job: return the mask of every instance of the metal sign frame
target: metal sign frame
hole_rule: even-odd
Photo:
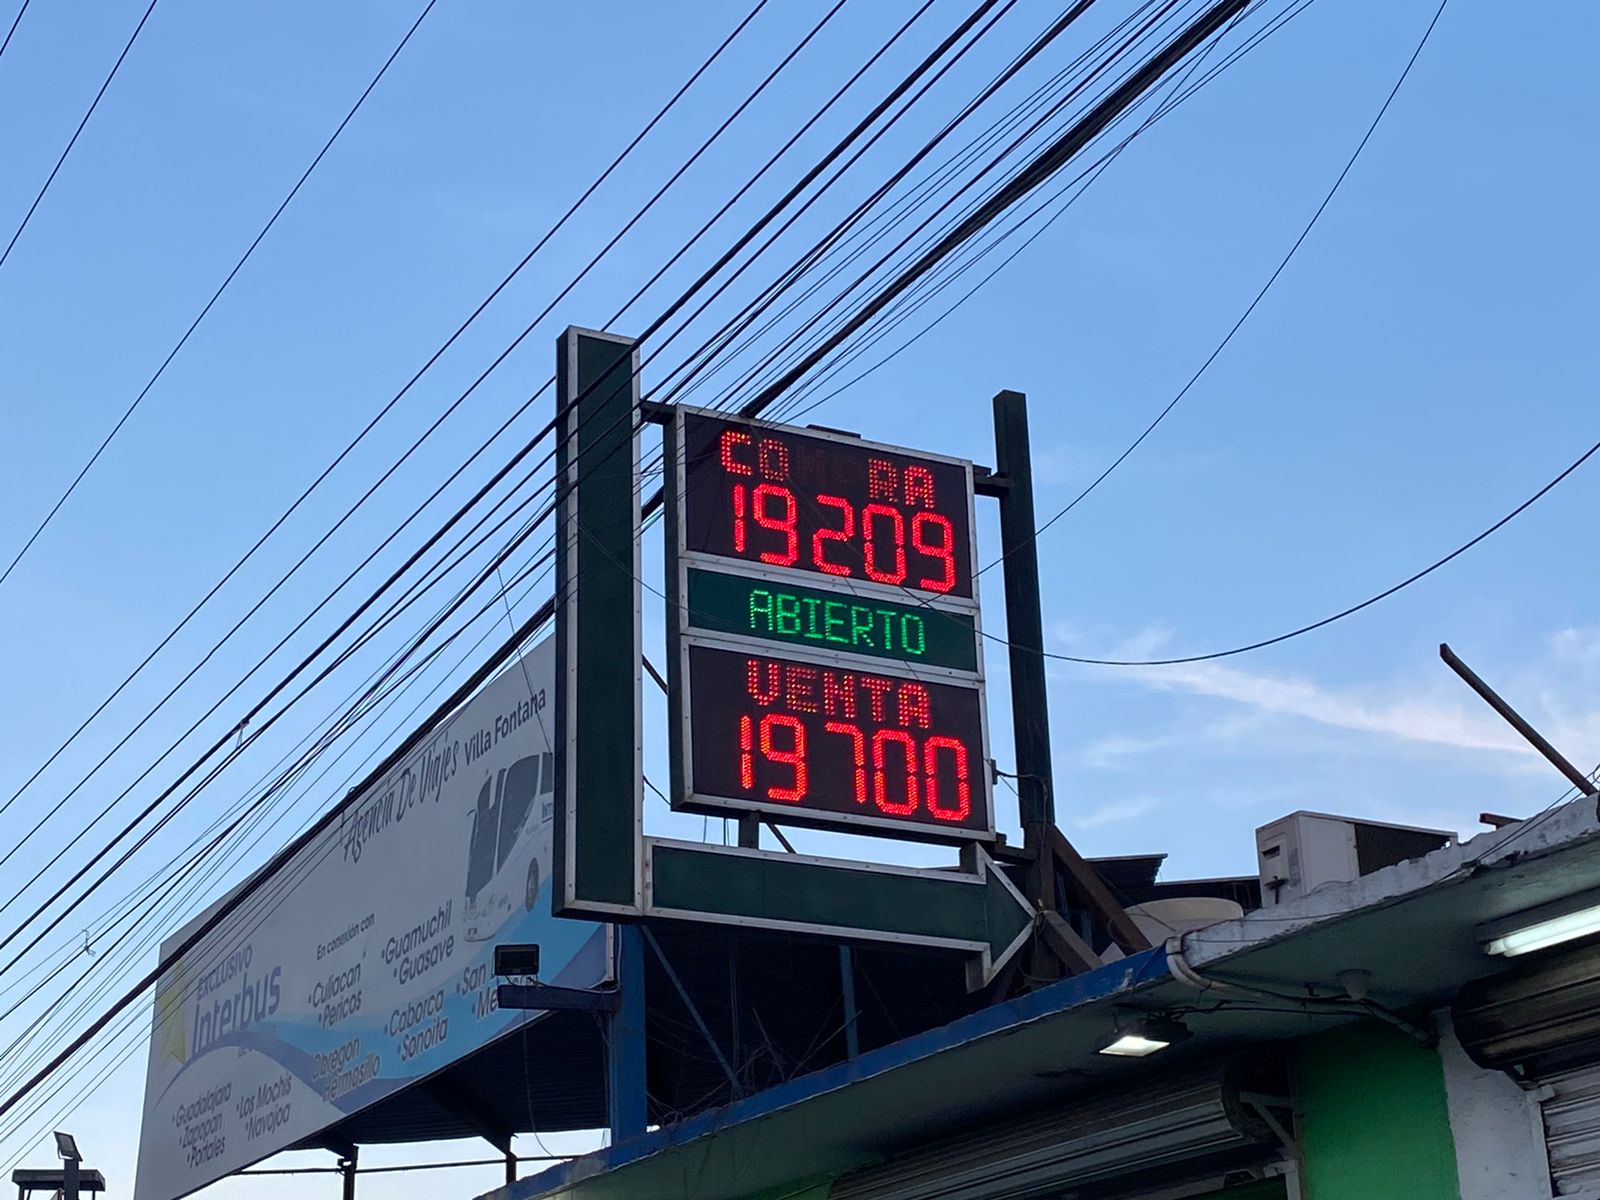
[[[996,838],[993,784],[989,774],[990,738],[977,579],[978,562],[972,461],[869,441],[830,431],[806,429],[677,405],[664,427],[666,501],[667,635],[669,736],[672,765],[671,805],[677,810],[723,816],[755,813],[780,824],[940,843],[994,842]],[[971,785],[980,792],[986,818],[982,828],[957,828],[932,820],[833,812],[701,791],[694,786],[691,651],[696,646],[798,661],[806,664],[872,673],[899,680],[969,688],[977,692],[981,746]],[[968,597],[941,595],[856,577],[839,577],[686,549],[687,468],[684,427],[691,415],[847,447],[957,466],[963,473],[968,524],[967,552],[973,595]],[[793,643],[767,642],[744,635],[695,628],[688,607],[688,571],[693,568],[783,585],[790,584],[866,600],[878,599],[937,612],[958,612],[973,622],[974,671]]]
[[[646,915],[841,938],[956,950],[968,953],[967,976],[969,991],[985,986],[1032,934],[1033,908],[980,844],[962,847],[962,871],[942,871],[650,837],[646,840],[645,885]],[[692,876],[704,882],[705,899],[687,907],[662,894],[667,889],[657,860],[667,855],[687,857],[694,865]],[[765,914],[739,910],[736,887],[727,886],[728,870],[742,864],[756,867],[771,883],[761,901]],[[818,909],[817,896],[784,875],[824,880],[838,907],[855,909],[851,917],[836,924],[806,915],[807,908]],[[938,895],[945,905],[969,908],[970,937],[938,928],[945,914],[926,916],[911,897]],[[871,895],[895,898],[894,907],[906,920],[870,920]]]

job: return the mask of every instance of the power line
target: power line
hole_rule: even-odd
[[[24,1087],[22,1091],[12,1096],[0,1110],[4,1112],[10,1108],[63,1061],[97,1033],[110,1020],[114,1017],[116,1011],[123,1007],[149,983],[151,979],[147,979],[115,1006],[112,1011],[105,1014],[90,1027],[82,1032],[67,1049],[50,1064],[46,1066],[40,1074],[34,1076]],[[487,672],[491,670],[505,657],[515,651],[516,646],[543,623],[548,617],[551,605],[546,604],[518,629],[518,635],[512,642],[502,644],[502,648],[498,651],[467,681],[462,686],[466,691],[458,690],[457,697],[470,693],[485,676]],[[337,806],[333,812],[328,814],[308,831],[306,835],[284,850],[260,874],[257,878],[264,878],[273,874],[286,860],[285,856],[294,854],[298,847],[308,844],[306,837],[314,837],[316,832],[341,810],[343,806]],[[180,954],[195,944],[200,938],[205,936],[215,924],[225,918],[231,910],[232,905],[226,904],[221,908],[215,911],[200,928],[193,931],[185,939],[185,945],[174,951],[174,954]],[[438,717],[427,722],[410,736],[389,757],[383,765],[378,768],[378,774],[386,769],[407,752],[419,737],[424,736]],[[413,644],[419,644],[428,637],[433,629],[439,627],[436,621],[430,628],[422,633]],[[503,553],[490,565],[490,569],[496,568],[509,550]],[[501,471],[501,478],[507,470],[515,465],[516,459]],[[258,730],[251,733],[251,741],[262,731]],[[327,675],[327,669],[318,678],[319,680]],[[522,453],[526,453],[531,446],[525,448]],[[206,781],[202,780],[199,786],[203,786]],[[769,220],[771,214],[762,220]],[[235,897],[235,904],[241,898]],[[309,686],[315,686],[315,680]],[[443,708],[439,712],[449,711]],[[350,624],[346,621],[345,629]],[[491,481],[489,487],[496,481]],[[655,325],[659,327],[659,320]],[[759,231],[759,222],[756,230]],[[449,707],[454,706],[453,701]],[[301,696],[305,694],[303,690]]]
[[[0,267],[2,267],[75,145],[78,139],[138,38],[155,7],[158,0],[152,0],[125,45],[48,176],[4,250],[0,255]],[[9,43],[11,35],[9,31],[5,42]],[[11,32],[16,29],[14,21]],[[22,17],[19,11],[17,22]]]
[[[282,681],[254,706],[236,728],[241,729],[255,718],[272,699],[290,682],[304,670],[346,630],[395,582],[429,550],[451,526],[457,522],[501,481],[538,443],[553,427],[554,421],[527,444],[485,484],[417,551],[399,568],[390,575],[389,579],[331,634]],[[191,776],[200,769],[208,758],[224,745],[231,735],[232,730],[217,740],[200,758],[149,804],[113,838],[111,843],[94,855],[90,861],[30,915],[17,930],[3,940],[0,945],[8,944],[30,923],[41,914],[90,869],[141,821],[170,796]],[[248,741],[253,742],[284,714],[287,708],[323,680],[349,654],[348,649],[339,659],[323,670],[291,700],[270,717],[266,722],[252,729]],[[105,875],[69,905],[66,911],[57,916],[51,927],[58,923],[90,894],[110,874],[109,870]],[[191,799],[197,790],[211,780],[236,754],[245,742],[240,747],[200,782],[183,803]],[[771,220],[777,210],[771,210],[753,230],[757,233],[763,223]],[[135,850],[147,840],[153,830],[140,838]],[[991,6],[996,0],[985,0],[979,11]],[[158,824],[157,829],[174,815],[170,813]],[[113,870],[128,858],[126,853],[112,869]],[[505,554],[515,547],[509,547],[496,562],[502,561]],[[748,241],[754,232],[745,234],[744,241]],[[684,303],[681,297],[675,308]],[[653,324],[659,328],[661,320]],[[544,516],[548,516],[551,510],[547,509]],[[833,153],[838,153],[838,147]],[[37,944],[37,937],[33,944]]]
[[[307,167],[158,367],[20,549],[0,576],[1,586],[31,548],[163,374],[247,262],[360,109],[438,1],[428,0],[427,4]]]
[[[1225,650],[1183,657],[1142,660],[1095,658],[1043,652],[1045,658],[1087,665],[1112,666],[1153,666],[1180,665],[1229,657],[1272,646],[1332,624],[1377,603],[1423,579],[1492,535],[1544,496],[1600,449],[1598,442],[1541,489],[1488,528],[1439,559],[1391,587],[1320,620],[1281,634]],[[1361,140],[1297,239],[1242,315],[1182,389],[1149,426],[1112,464],[1071,502],[1033,534],[1037,537],[1072,509],[1130,455],[1178,403],[1232,339],[1288,265],[1338,191],[1393,102],[1431,36],[1449,0],[1442,0],[1408,61]],[[1014,547],[979,571],[987,571],[1015,551]],[[985,638],[1010,646],[1007,640],[986,632]]]
[[[548,619],[548,610],[546,606],[541,606],[541,611],[535,613],[533,617],[519,628],[512,641],[502,644],[501,648],[463,685],[449,703],[449,707],[454,708],[454,701],[465,696],[481,682],[487,671],[492,669],[501,660],[515,649],[527,635]],[[105,1015],[89,1028],[82,1032],[74,1042],[73,1046],[65,1053],[69,1055],[78,1047],[82,1045],[109,1021],[118,1009],[114,1009]],[[190,937],[185,939],[186,944],[185,949],[194,944],[218,921],[224,917],[229,910],[228,905],[216,911],[201,928],[193,932]],[[426,723],[391,754],[384,765],[379,768],[380,772],[408,751],[415,738],[421,736],[434,722],[435,718]],[[303,837],[279,854],[262,874],[263,879],[277,870],[279,865],[286,860],[285,856],[293,853],[296,848],[307,843]],[[26,1084],[23,1091],[13,1096],[0,1111],[8,1110],[29,1090],[33,1087],[34,1083]],[[307,832],[310,836],[314,836],[316,830],[340,810],[337,806],[334,811]],[[61,1056],[52,1064],[44,1069],[44,1073],[36,1078],[41,1078],[46,1075],[65,1058]],[[151,980],[148,979],[129,995],[129,999],[143,990]],[[498,557],[492,566],[497,566],[500,560]],[[259,733],[252,733],[252,740]],[[508,468],[516,462],[515,458],[512,464],[508,464]],[[441,713],[449,708],[441,708]],[[501,471],[502,476],[505,469]]]
[[[1474,547],[1502,528],[1556,487],[1600,450],[1600,441],[1596,443],[1531,496],[1487,528],[1434,562],[1397,583],[1370,597],[1321,619],[1281,634],[1229,649],[1201,654],[1161,659],[1132,660],[1080,657],[1042,651],[1044,657],[1061,661],[1099,666],[1144,667],[1190,664],[1234,656],[1278,644],[1327,626],[1363,610],[1401,591],[1431,574]]]
[[[852,388],[905,352],[949,318],[1057,222],[1133,141],[1243,56],[1307,8],[1314,0],[1298,0],[1292,7],[1275,17],[1193,84],[1181,87],[1135,130],[1088,168],[1069,181],[956,269],[944,272],[938,284],[816,378],[796,390],[777,408],[785,420],[795,421]],[[847,381],[801,407],[800,402],[922,308],[1064,195],[1067,200],[1044,222],[938,316],[896,348]]]
[[[756,6],[550,229],[445,341],[279,517],[140,662],[0,807],[2,815],[186,626],[283,525],[467,329],[668,112],[768,2],[760,0]],[[413,443],[278,582],[245,615],[180,682],[180,687],[340,528],[410,457],[472,391],[470,387]],[[512,424],[509,419],[490,439],[491,443]],[[649,210],[649,203],[638,211],[635,222]],[[463,465],[462,471],[476,459],[476,454]]]
[[[402,523],[401,527],[397,529],[379,546],[378,550],[380,551],[388,545],[404,528],[408,524],[417,516],[443,491],[445,487],[462,473],[469,464],[473,461],[491,445],[509,426],[514,421],[521,411],[525,410],[528,404],[541,393],[545,389],[540,389],[540,393],[535,393],[535,397],[530,397],[529,401],[522,406],[517,413],[513,413],[502,425],[499,430],[483,443],[466,462],[448,479],[426,500],[414,510],[411,516],[407,518],[406,522]],[[376,555],[379,551],[374,551],[373,553],[368,555],[367,559],[348,575],[342,583],[326,596],[322,602],[313,611],[308,617],[302,620],[299,625],[281,640],[278,646],[277,646],[259,661],[256,666],[249,674],[253,674],[255,669],[259,669],[269,659],[277,652],[288,639],[290,637],[301,628],[303,628],[306,622],[310,619],[310,615],[313,615],[329,602],[340,590],[354,578],[356,574],[368,564]],[[503,479],[506,473],[506,469],[501,469],[503,470],[488,482],[477,494],[465,507],[457,512],[447,523],[445,528],[447,529],[461,518],[467,510],[474,506],[477,502],[482,499],[485,494]],[[528,442],[518,454],[513,458],[512,463],[508,464],[508,468],[515,465],[520,459],[528,453],[547,435],[555,428],[556,422],[556,418],[552,418],[551,421],[546,424],[532,440]],[[438,535],[435,535],[435,537],[431,539],[397,571],[379,588],[379,595],[395,582],[404,571],[408,570],[418,559],[422,553],[426,552],[437,539]],[[780,211],[783,203],[784,203],[795,194],[796,189],[791,189],[790,195],[787,197],[767,213],[740,241],[737,245],[743,245],[753,238],[756,233]],[[800,47],[796,47],[795,51],[792,51],[780,66],[771,73],[769,75],[766,81],[761,85],[762,87],[774,77],[779,69],[788,62],[791,61],[795,53],[809,41],[828,19],[832,17],[832,11],[824,16],[823,20],[816,26],[802,43]],[[182,737],[186,737],[196,729],[197,729],[201,721],[205,720],[209,716],[216,711],[217,708],[242,685],[245,680],[243,679],[237,684],[219,701],[203,716],[193,725],[190,728]],[[972,23],[976,20],[978,15],[990,8],[998,0],[985,0],[985,2],[979,6],[974,15],[969,17],[958,32],[963,31],[971,26]],[[178,743],[173,743],[175,744],[154,763],[137,779],[122,793],[122,796],[126,796],[133,786],[134,786],[150,773],[159,762],[166,757],[166,753],[171,753],[171,751],[177,748]],[[332,634],[329,639],[324,641],[320,647],[315,651],[313,651],[312,658],[316,657],[323,650],[327,648],[333,638],[335,638],[345,629],[349,627],[349,621],[348,621]],[[135,728],[130,734],[124,737],[122,741],[117,744],[113,749],[111,753],[113,753],[123,745],[132,736],[132,732],[135,732],[154,715],[155,710],[152,710]],[[848,144],[849,140],[855,136],[860,132],[861,127],[859,125],[856,131],[846,137],[844,141],[831,152],[829,156],[830,159],[838,154],[843,146]],[[85,779],[81,780],[62,800],[57,802],[56,808],[60,808],[60,803],[67,799],[79,789],[85,781],[87,783],[87,776]],[[184,680],[180,681],[179,687],[193,675],[195,670],[198,670],[198,666],[203,664],[210,657],[210,653],[214,653],[217,647],[213,647],[213,651],[208,653],[205,659],[202,659],[202,663],[197,665]],[[691,286],[690,292],[685,293],[685,297],[691,294],[695,288],[701,286],[711,274],[708,272],[707,274],[703,275],[697,283]],[[294,674],[298,674],[302,670],[309,665],[311,659],[309,658],[300,664],[291,675],[291,679]],[[216,749],[219,749],[228,735],[224,735],[224,737],[214,744],[212,748],[207,753],[208,757],[210,753],[214,753]],[[243,620],[247,619],[251,614],[247,613],[245,618],[241,619],[239,623],[235,625],[234,629],[230,630],[229,634],[224,637],[224,641],[243,624]],[[241,724],[249,722],[259,710],[259,704],[255,710],[254,708],[248,716],[244,720]],[[519,335],[518,341],[520,341],[522,337],[526,336],[537,322],[531,324],[524,330],[522,335]],[[110,758],[109,753],[90,773],[91,775]],[[168,696],[158,703],[157,709],[158,708],[167,701],[176,690],[174,687],[173,691],[169,691]],[[680,299],[668,312],[676,311],[676,308],[681,306],[684,301],[684,298],[680,297]],[[913,72],[913,79],[915,74],[925,69],[932,60],[930,59],[924,62],[923,66],[918,68],[918,72]],[[651,329],[652,330],[659,328],[663,321],[662,319],[658,318],[658,320],[652,324]],[[721,130],[726,128],[729,122],[725,121],[717,133],[712,135],[713,140],[721,131]],[[158,797],[156,803],[158,803],[167,796],[171,794],[171,789],[168,789],[168,791],[164,793],[162,797]],[[268,597],[277,590],[277,587],[282,585],[283,580],[279,580],[279,584],[275,585],[271,592],[269,590]],[[534,469],[537,470],[539,465],[548,460],[552,455],[547,454],[540,464],[536,464]],[[769,160],[768,164],[762,168],[763,172],[771,166],[776,159]],[[369,605],[376,597],[376,595],[370,598],[363,606],[363,609]],[[185,773],[185,777],[193,772],[200,764],[198,762],[190,771]],[[667,339],[667,345],[679,334],[675,333]],[[844,0],[840,0],[839,4],[836,4],[833,12],[836,12]],[[723,262],[727,261],[731,254],[725,254],[721,261]],[[62,893],[58,890],[55,897],[52,897],[52,900],[46,902],[47,904],[51,902]],[[487,370],[484,374],[479,376],[478,383],[488,374]],[[3,945],[11,939],[9,937],[3,941],[0,941],[0,945]],[[842,92],[835,94],[834,100],[837,100],[842,93]],[[950,39],[947,39],[944,45],[946,48],[950,43]],[[259,608],[261,603],[264,603],[265,598],[262,599],[264,600],[257,603],[256,608]],[[398,466],[398,462],[395,467],[390,467],[390,474]],[[74,840],[75,842],[79,836],[80,838],[84,831],[81,831]],[[811,176],[808,176],[808,178],[814,177],[816,172],[814,170]],[[305,562],[305,557],[309,557],[309,551],[308,555],[302,558],[301,562]],[[709,146],[711,138],[704,144]],[[420,444],[420,438],[419,442],[414,444],[412,448],[415,449],[415,445]],[[37,778],[39,772],[35,772],[34,778]],[[905,26],[902,26],[900,33],[904,31]],[[100,818],[97,816],[95,823],[97,823]],[[150,810],[147,806],[146,812],[147,814]],[[702,234],[705,230],[703,226],[701,232]],[[741,273],[745,268],[741,267],[740,269]],[[681,327],[678,332],[679,333],[683,332]],[[742,104],[739,111],[742,111],[743,106]],[[403,455],[400,461],[404,461],[404,457]],[[368,495],[372,494],[370,489],[369,489]],[[255,611],[254,607],[250,612],[252,613]],[[16,798],[15,794],[12,799],[13,800],[17,799]],[[896,37],[900,36],[898,32],[895,36]],[[245,678],[246,679],[250,678],[248,674]],[[276,715],[272,720],[277,720]],[[500,358],[504,359],[504,353]],[[180,777],[179,783],[181,784],[182,780]],[[102,818],[105,814],[104,812],[101,814]],[[82,873],[80,870],[79,876],[80,878]],[[179,741],[180,743],[183,739],[181,737]],[[657,197],[662,193],[658,192]],[[38,827],[36,824],[35,829],[36,831]],[[640,210],[642,215],[644,210]],[[595,261],[599,261],[597,256]],[[746,263],[746,268],[750,263]],[[314,552],[316,547],[312,547]],[[544,515],[549,516],[548,512]],[[222,645],[219,641],[218,646]],[[118,800],[122,799],[119,795]],[[31,886],[31,880],[29,885],[24,886]],[[540,320],[544,314],[541,314]],[[508,349],[506,353],[509,353],[509,347]],[[434,426],[437,427],[437,421]],[[473,387],[477,386],[476,382]],[[874,55],[874,59],[878,56]],[[830,105],[833,101],[829,101]],[[653,199],[650,203],[654,203]],[[620,312],[616,315],[620,316]],[[497,359],[497,363],[501,360]],[[251,737],[255,737],[254,733]],[[23,787],[27,787],[26,783]],[[117,801],[113,801],[114,805]],[[1,807],[0,811],[4,811]],[[45,816],[49,816],[48,812]],[[13,847],[13,851],[17,848]],[[9,900],[6,904],[10,904]],[[32,920],[31,916],[28,920]],[[705,148],[702,145],[702,150]],[[700,236],[698,233],[696,237]],[[756,90],[759,92],[759,88]],[[681,175],[681,169],[679,173]],[[470,388],[467,390],[470,392]],[[358,501],[358,507],[360,502]],[[352,513],[354,510],[352,507]],[[293,572],[291,569],[291,575]],[[268,698],[270,700],[270,694]],[[29,782],[32,782],[31,778]],[[31,836],[31,833],[27,836]]]
[[[19,24],[28,7],[31,0],[22,0],[20,7],[8,30],[4,39],[0,44],[0,57],[2,57],[9,46]]]
[[[1331,202],[1385,116],[1431,36],[1449,1],[1442,1],[1401,73],[1349,159],[1293,244],[1258,292],[1223,338],[1173,398],[1137,438],[1094,480],[1070,502],[1035,531],[1034,539],[1051,527],[1098,487],[1161,423],[1221,354],[1261,302],[1306,240]],[[1013,547],[1000,558],[986,565],[979,573],[988,570],[1019,547]]]

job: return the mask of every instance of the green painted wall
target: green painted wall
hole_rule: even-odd
[[[1303,1154],[1305,1200],[1459,1200],[1458,1182],[1439,1055],[1396,1030],[1365,1026],[1329,1033],[1298,1044],[1295,1085]]]

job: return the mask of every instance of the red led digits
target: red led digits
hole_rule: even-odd
[[[804,724],[800,718],[780,713],[770,713],[762,718],[760,725],[760,746],[763,755],[770,761],[791,766],[793,770],[793,782],[791,787],[768,786],[767,795],[770,799],[788,802],[799,802],[808,792],[808,767],[806,757],[806,737]],[[793,745],[787,750],[777,748],[773,743],[773,728],[786,728],[790,730]]]
[[[950,591],[956,583],[956,567],[954,553],[954,534],[952,525],[948,518],[933,512],[918,512],[912,520],[912,546],[920,554],[942,563],[942,573],[937,577],[923,577],[918,580],[918,586],[942,593]],[[929,541],[927,534],[929,527],[942,531],[937,541]]]
[[[755,489],[752,499],[752,513],[756,523],[764,529],[782,533],[784,537],[784,549],[780,551],[762,551],[759,556],[762,561],[775,565],[792,566],[798,559],[797,505],[793,493],[786,488],[771,484],[761,484]],[[775,516],[771,512],[773,499],[779,501],[781,515]]]
[[[842,735],[851,739],[853,763],[853,799],[858,804],[864,805],[868,800],[865,746],[865,736],[858,726],[844,722],[830,721],[824,727],[827,732]]]
[[[840,576],[850,576],[853,572],[847,562],[831,562],[826,555],[825,544],[830,541],[848,542],[855,534],[855,513],[852,505],[845,498],[829,495],[817,495],[817,505],[837,509],[840,515],[840,524],[838,528],[819,528],[812,536],[812,558],[815,565],[824,572]],[[848,559],[848,551],[842,556]]]
[[[685,494],[691,517],[686,545],[690,551],[728,556],[842,578],[864,578],[888,586],[913,588],[940,595],[971,596],[969,479],[964,468],[955,463],[910,461],[907,454],[876,452],[833,439],[822,441],[788,431],[766,432],[710,421],[707,435],[691,431]],[[706,487],[696,482],[708,469],[719,477],[721,487]]]
[[[736,553],[745,553],[747,543],[746,488],[744,484],[734,484],[732,490],[731,501],[733,517],[733,545]]]
[[[904,518],[898,509],[885,504],[875,503],[865,506],[861,511],[861,523],[864,542],[864,569],[869,578],[879,582],[898,585],[906,579],[906,563]],[[882,538],[884,520],[888,521],[889,539]],[[892,569],[884,569],[885,559],[892,564]],[[884,544],[885,539],[892,542],[892,550]]]
[[[909,815],[919,808],[918,769],[916,742],[911,734],[895,729],[881,729],[874,734],[872,741],[874,776],[873,800],[880,810],[891,815]],[[896,801],[890,801],[886,765],[897,753],[885,749],[891,744],[900,746],[898,756],[903,770],[904,786],[903,799]]]
[[[971,795],[967,749],[959,739],[942,735],[934,735],[925,740],[923,752],[923,761],[926,785],[925,793],[928,811],[938,820],[957,822],[964,821],[971,811]],[[952,806],[945,806],[940,803],[938,777],[938,763],[940,750],[948,751],[954,765],[956,782],[956,803]]]
[[[692,671],[697,680],[695,713],[717,713],[731,737],[715,760],[704,765],[707,793],[734,795],[844,815],[860,814],[909,822],[973,829],[986,827],[988,815],[981,777],[975,784],[971,768],[982,756],[981,714],[973,690],[856,671],[842,671],[818,664],[697,647]]]

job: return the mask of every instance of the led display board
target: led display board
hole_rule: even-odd
[[[668,431],[668,498],[669,704],[673,727],[673,804],[694,812],[753,812],[778,822],[929,840],[992,839],[994,829],[974,569],[972,464],[820,430],[800,429],[680,407]]]
[[[681,419],[682,547],[687,553],[713,555],[758,567],[776,567],[936,596],[973,598],[974,560],[971,469],[968,463],[880,446],[856,438],[688,411]]]
[[[977,684],[954,684],[700,644],[689,647],[689,701],[690,787],[703,805],[719,797],[733,806],[800,818],[799,823],[817,823],[817,813],[830,814],[842,823],[939,832],[951,836],[987,834],[992,823],[987,803],[983,715]]]

